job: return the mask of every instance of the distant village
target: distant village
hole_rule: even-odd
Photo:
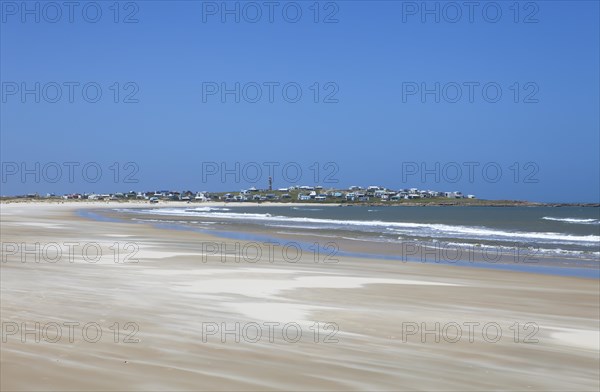
[[[76,199],[85,200],[110,201],[143,200],[153,203],[164,201],[202,202],[214,201],[233,202],[261,202],[265,201],[274,202],[333,202],[340,203],[363,202],[400,202],[405,200],[424,199],[475,199],[474,195],[464,195],[459,191],[443,192],[414,188],[394,190],[379,186],[352,186],[347,189],[326,189],[322,186],[309,186],[305,185],[274,189],[258,189],[253,187],[236,192],[217,192],[169,191],[165,190],[141,192],[134,191],[105,194],[85,193],[78,193],[61,195],[49,194],[42,196],[35,194],[21,195],[16,198]]]

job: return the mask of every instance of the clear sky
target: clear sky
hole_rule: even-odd
[[[400,1],[274,2],[124,1],[75,2],[71,7],[61,2],[1,2],[1,144],[2,178],[0,194],[90,192],[167,189],[184,190],[238,190],[252,186],[266,188],[271,166],[275,187],[320,183],[326,186],[379,185],[397,189],[414,187],[437,190],[459,190],[482,198],[598,202],[600,197],[599,5],[598,1],[476,2],[407,2]]]

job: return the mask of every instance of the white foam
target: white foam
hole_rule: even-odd
[[[522,249],[516,246],[489,245],[485,244],[462,243],[458,242],[445,242],[444,244],[461,250],[464,249],[490,249],[511,252]],[[581,255],[600,256],[600,252],[596,251],[578,250],[566,250],[558,248],[550,248],[528,247],[531,252],[530,256],[535,256],[536,252],[551,253],[562,255]],[[434,242],[439,243],[435,239]],[[423,245],[427,247],[427,244]]]
[[[325,225],[329,228],[367,227],[376,228],[385,228],[399,234],[404,234],[413,236],[470,238],[486,240],[492,239],[516,241],[543,241],[560,244],[574,244],[597,247],[600,242],[600,236],[594,235],[573,235],[551,232],[537,232],[505,231],[479,226],[466,226],[429,223],[395,222],[389,222],[374,220],[365,221],[351,220],[343,220],[297,217],[273,216],[269,214],[245,213],[230,213],[203,211],[196,209],[161,208],[150,210],[135,210],[139,212],[161,215],[198,216],[222,219],[251,220],[257,221],[311,223]]]
[[[563,222],[574,224],[600,224],[600,220],[599,219],[595,219],[589,218],[591,219],[571,218],[564,218],[546,217],[540,218],[544,220]]]

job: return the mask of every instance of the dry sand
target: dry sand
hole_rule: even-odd
[[[309,390],[599,390],[599,305],[599,280],[459,267],[342,257],[334,264],[313,263],[313,254],[305,254],[297,264],[284,261],[276,252],[272,263],[265,256],[254,263],[220,262],[220,257],[207,253],[203,243],[229,241],[192,232],[160,229],[149,225],[91,221],[76,215],[76,209],[113,207],[112,203],[21,203],[1,204],[1,311],[2,331],[0,383],[1,390]],[[42,254],[28,253],[22,263],[23,249],[33,250],[38,243]],[[103,256],[92,262],[98,246]],[[102,337],[96,337],[96,328],[101,327]],[[222,336],[223,327],[233,331]],[[88,257],[81,256],[85,244]],[[257,340],[257,326],[263,335]],[[321,329],[316,335],[315,321]]]

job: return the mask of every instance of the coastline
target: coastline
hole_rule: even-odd
[[[321,235],[312,233],[288,232],[240,224],[229,224],[227,229],[200,229],[186,223],[197,219],[192,217],[187,220],[169,220],[169,223],[151,222],[154,215],[133,215],[123,212],[116,212],[112,210],[85,210],[85,214],[77,214],[96,220],[105,220],[134,224],[150,225],[169,230],[184,230],[205,234],[235,242],[243,241],[255,243],[272,243],[280,245],[288,243],[293,243],[304,251],[309,251],[318,243],[320,252],[338,256],[353,257],[367,259],[378,259],[402,263],[411,263],[449,266],[454,267],[491,269],[540,274],[545,274],[593,279],[600,279],[599,261],[597,257],[584,260],[574,257],[558,255],[553,256],[543,255],[536,251],[516,248],[490,260],[485,251],[474,246],[470,248],[454,247],[454,254],[449,258],[449,249],[420,244],[414,248],[407,247],[411,242],[401,243],[374,243],[366,241],[355,241],[341,235]],[[326,244],[335,244],[335,249],[326,250]],[[212,206],[218,208],[224,206]]]
[[[2,243],[98,243],[107,255],[93,264],[82,259],[35,262],[3,249],[1,310],[3,323],[25,323],[34,330],[34,323],[95,322],[104,327],[105,338],[95,344],[79,339],[54,343],[26,341],[19,334],[9,335],[2,345],[1,390],[145,390],[163,385],[176,390],[252,390],[263,389],[310,390],[397,390],[400,384],[405,389],[469,390],[496,389],[567,390],[595,390],[599,389],[598,282],[590,279],[416,263],[395,263],[380,259],[341,256],[335,264],[315,263],[310,253],[293,264],[279,257],[254,263],[225,260],[201,247],[203,242],[223,242],[232,247],[235,241],[205,233],[163,229],[151,225],[89,220],[76,214],[79,209],[114,208],[115,203],[14,204],[0,205]],[[298,323],[305,337],[295,344],[280,339],[251,342],[219,339],[218,335],[203,336],[203,323],[252,323]],[[405,324],[435,330],[436,322],[443,326],[469,323],[498,324],[504,336],[494,343],[478,331],[470,342],[466,335],[456,341],[423,334],[406,335]],[[114,343],[111,327],[116,321],[122,326],[129,322],[138,324],[137,343]],[[310,328],[315,321],[337,324],[336,343],[316,342]],[[137,263],[114,262],[114,243],[137,245]],[[531,341],[523,342],[534,330],[524,331],[525,324],[538,327]],[[517,322],[521,335],[512,336]],[[75,336],[81,336],[79,327],[75,327]]]

